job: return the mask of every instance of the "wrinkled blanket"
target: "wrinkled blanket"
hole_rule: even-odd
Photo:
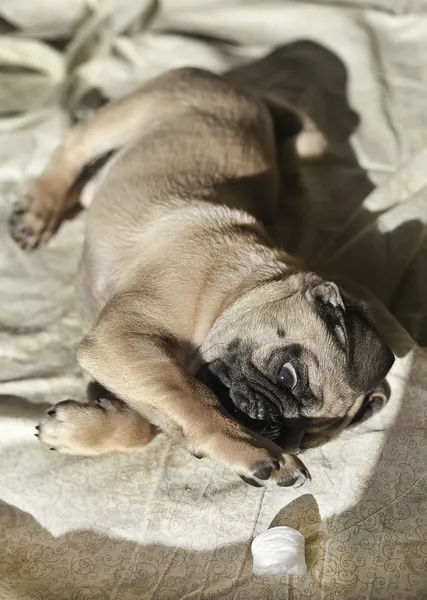
[[[246,1],[221,0],[0,0],[0,220],[2,247],[0,258],[0,599],[4,600],[85,600],[282,599],[419,600],[427,598],[427,389],[427,317],[427,167],[427,2],[423,0]],[[277,93],[303,107],[329,138],[327,157],[303,171],[304,193],[292,209],[302,217],[303,228],[288,228],[293,243],[313,267],[345,275],[372,293],[378,315],[398,357],[389,378],[392,395],[385,409],[370,420],[323,447],[305,454],[314,481],[299,490],[249,488],[225,467],[208,460],[198,461],[161,435],[140,452],[92,459],[60,456],[42,447],[33,435],[35,423],[46,405],[70,397],[83,400],[84,384],[73,354],[82,333],[75,311],[73,285],[84,233],[84,212],[67,222],[48,246],[27,256],[8,237],[6,224],[11,204],[37,174],[73,120],[86,118],[105,101],[126,94],[148,78],[168,68],[184,65],[202,66]],[[308,573],[301,577],[252,577],[250,543],[256,534],[276,524],[290,524],[306,535]]]

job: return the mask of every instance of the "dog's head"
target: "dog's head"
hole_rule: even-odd
[[[394,362],[394,356],[378,332],[365,306],[344,295],[334,283],[324,281],[312,273],[291,273],[278,280],[267,282],[241,297],[218,318],[201,349],[204,365],[199,373],[199,378],[215,391],[228,412],[249,428],[274,440],[283,448],[295,451],[321,444],[335,436],[348,425],[363,420],[386,402],[383,380]]]

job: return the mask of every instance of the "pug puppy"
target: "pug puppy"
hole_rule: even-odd
[[[297,260],[285,253],[266,232],[277,216],[279,198],[278,139],[287,137],[294,156],[309,157],[321,149],[323,140],[303,114],[270,98],[261,98],[205,71],[187,68],[165,73],[125,99],[102,108],[89,123],[74,127],[10,219],[11,236],[24,248],[31,249],[48,240],[78,201],[90,206],[87,217],[87,232],[78,278],[78,305],[87,333],[76,351],[79,365],[103,391],[88,405],[66,399],[47,412],[37,428],[40,442],[62,454],[89,455],[131,451],[148,443],[161,430],[198,457],[210,456],[231,466],[247,483],[259,486],[269,481],[280,486],[302,485],[310,476],[303,462],[291,450],[328,439],[373,409],[372,393],[380,386],[395,359],[362,304],[353,300],[333,283],[303,269]]]

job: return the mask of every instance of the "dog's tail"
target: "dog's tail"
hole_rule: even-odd
[[[271,96],[265,96],[264,98],[271,115],[274,126],[275,134],[278,144],[292,142],[297,159],[305,162],[319,158],[324,155],[327,145],[327,139],[312,120],[302,111],[282,100]]]

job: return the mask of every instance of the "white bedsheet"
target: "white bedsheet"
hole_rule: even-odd
[[[0,150],[0,220],[2,248],[0,259],[0,596],[1,600],[260,599],[410,600],[427,598],[427,499],[426,465],[427,377],[426,342],[427,206],[427,2],[367,0],[333,2],[206,0],[139,1],[135,0],[0,0]],[[389,379],[393,394],[386,408],[368,422],[304,457],[314,480],[300,490],[249,488],[222,466],[207,460],[197,461],[161,435],[139,453],[94,459],[63,457],[42,448],[32,433],[44,403],[83,397],[84,385],[73,355],[81,333],[75,311],[73,285],[83,237],[84,213],[64,225],[49,246],[27,256],[7,236],[6,223],[11,203],[26,182],[39,171],[68,126],[70,114],[86,118],[102,98],[116,98],[166,68],[190,64],[204,66],[221,73],[236,68],[235,77],[279,92],[304,106],[332,141],[325,164],[305,171],[308,194],[302,205],[306,220],[300,251],[314,264],[348,275],[371,291],[387,309],[377,308],[398,356]],[[252,577],[250,547],[253,536],[273,524],[293,525],[306,535],[308,573],[302,577]]]

